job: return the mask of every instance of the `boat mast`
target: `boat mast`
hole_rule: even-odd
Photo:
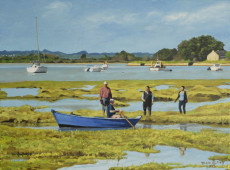
[[[37,15],[36,18],[36,34],[37,46],[38,52],[37,50],[38,56],[38,60],[40,64],[40,58],[39,49],[38,36],[38,28],[37,19]]]

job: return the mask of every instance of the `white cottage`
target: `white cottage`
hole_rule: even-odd
[[[221,59],[225,58],[226,51],[224,50],[220,50],[216,51],[212,50],[212,52],[208,54],[207,59],[209,61],[217,61]]]

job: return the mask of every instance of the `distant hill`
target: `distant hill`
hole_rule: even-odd
[[[80,58],[82,54],[86,54],[87,58],[99,58],[107,56],[112,57],[116,55],[116,53],[105,53],[107,52],[101,53],[89,53],[86,51],[82,51],[75,53],[73,53],[69,54],[58,51],[50,51],[46,49],[43,50],[39,52],[46,54],[53,54],[62,58],[73,59],[78,59]],[[5,51],[0,51],[0,56],[13,56],[11,57],[22,55],[26,56],[32,53],[35,53],[36,55],[37,51],[36,50],[26,51],[9,51],[3,50]],[[153,53],[147,53],[138,52],[134,53],[131,54],[133,54],[137,57],[145,57],[147,56],[152,57],[153,55]]]

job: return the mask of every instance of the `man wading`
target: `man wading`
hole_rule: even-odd
[[[144,115],[146,115],[146,109],[148,109],[149,116],[151,116],[151,109],[154,99],[154,97],[151,91],[150,92],[150,87],[148,86],[146,86],[145,91],[143,93],[142,97],[143,105]]]
[[[100,101],[102,105],[102,114],[104,117],[106,107],[110,104],[110,99],[112,98],[112,94],[110,88],[109,89],[108,84],[105,80],[104,85],[105,86],[100,89]]]

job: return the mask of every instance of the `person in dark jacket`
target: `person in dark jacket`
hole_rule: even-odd
[[[186,108],[186,104],[188,101],[187,94],[185,90],[185,87],[183,86],[181,86],[180,91],[178,94],[178,96],[175,100],[175,103],[179,98],[179,110],[181,115],[182,113],[181,105],[182,107],[183,105],[183,111],[185,115],[186,113],[186,111],[185,106]]]
[[[121,118],[121,114],[115,114],[118,112],[123,112],[121,110],[117,109],[115,109],[113,105],[114,105],[114,99],[110,99],[110,103],[107,108],[107,118]]]
[[[146,86],[145,90],[142,95],[143,106],[144,114],[145,116],[146,114],[146,109],[148,109],[149,116],[151,116],[151,110],[154,99],[154,97],[151,91],[150,92],[150,87],[148,86]]]

